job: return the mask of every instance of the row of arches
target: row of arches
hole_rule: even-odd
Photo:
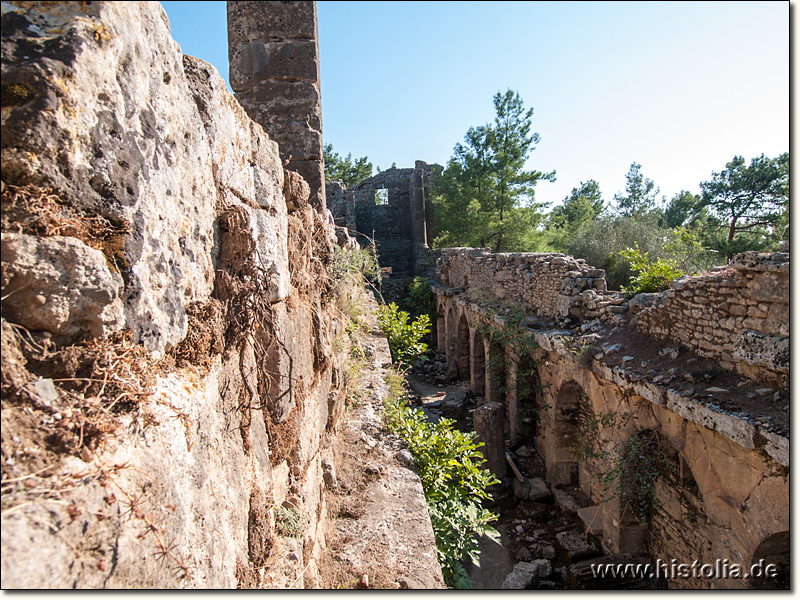
[[[448,361],[457,364],[458,379],[469,382],[474,395],[505,404],[507,438],[512,444],[521,443],[534,446],[545,460],[550,485],[589,487],[590,470],[577,459],[574,450],[576,440],[586,435],[582,428],[596,414],[592,402],[583,386],[575,380],[559,381],[556,390],[542,385],[542,379],[553,382],[534,355],[514,356],[492,340],[485,330],[483,316],[439,296],[438,346],[445,353]],[[690,464],[683,458],[682,449],[670,446],[667,451],[677,474],[658,489],[666,501],[677,507],[672,514],[664,509],[654,516],[644,531],[642,551],[651,551],[655,557],[682,546],[687,557],[698,550],[696,539],[713,536],[708,525],[681,523],[693,510],[704,521],[706,506]],[[785,589],[788,585],[788,567],[789,553],[788,532],[781,530],[782,519],[776,518],[772,532],[764,531],[744,544],[744,560],[778,565],[779,577],[749,580],[749,587]],[[635,532],[637,526],[617,505],[607,520],[616,524],[622,551],[635,536],[625,535],[625,528]],[[674,533],[677,525],[684,525],[691,534],[682,541],[680,532]],[[631,433],[631,437],[647,435],[647,430]],[[705,542],[705,554],[710,556],[711,542]]]

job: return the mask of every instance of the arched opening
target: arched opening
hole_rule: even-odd
[[[476,330],[472,338],[471,351],[472,355],[471,376],[471,389],[476,396],[483,396],[485,389],[485,355],[484,336],[480,330]]]
[[[455,356],[458,368],[458,379],[463,380],[470,381],[470,341],[469,328],[466,317],[463,313],[458,320],[456,344],[456,354]]]
[[[542,402],[541,393],[542,387],[538,369],[538,362],[529,355],[524,355],[520,360],[517,367],[517,415],[519,438],[526,444],[534,445],[538,430],[539,414],[542,409]]]
[[[750,589],[767,589],[790,590],[789,565],[790,539],[788,530],[770,536],[761,542],[753,555],[751,573],[753,577],[750,581]]]
[[[592,414],[589,401],[580,385],[574,381],[569,381],[561,386],[556,398],[554,414],[550,423],[548,450],[546,458],[547,480],[556,485],[579,485],[578,461],[574,450],[581,438],[581,424]]]

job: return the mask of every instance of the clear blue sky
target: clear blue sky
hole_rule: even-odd
[[[469,127],[493,120],[492,95],[510,88],[518,91],[528,107],[534,107],[534,128],[542,137],[527,167],[557,173],[557,182],[537,185],[537,200],[557,204],[581,181],[597,179],[607,201],[623,189],[629,165],[635,160],[669,199],[683,189],[698,193],[700,184],[737,154],[749,159],[762,153],[772,157],[789,150],[789,2],[318,2],[324,140],[342,155],[368,156],[375,167],[409,167],[418,159],[445,164]],[[171,21],[173,36],[185,52],[213,63],[227,81],[226,2],[162,2]]]

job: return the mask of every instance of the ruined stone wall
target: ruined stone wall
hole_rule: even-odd
[[[341,309],[333,305],[347,283],[332,281],[328,270],[335,237],[320,211],[309,204],[310,186],[294,172],[284,169],[277,143],[245,113],[212,66],[181,54],[160,4],[116,2],[75,3],[3,3],[2,54],[2,343],[3,453],[2,582],[3,588],[161,588],[304,587],[321,585],[330,485],[324,476],[345,404],[347,337]],[[418,513],[422,524],[416,543],[427,550],[415,566],[435,576],[437,566],[427,514]],[[425,507],[419,479],[404,466],[408,493]]]
[[[445,287],[468,289],[479,302],[483,298],[490,301],[496,300],[518,303],[536,316],[556,319],[560,322],[568,322],[599,315],[596,307],[592,313],[587,307],[588,299],[606,292],[605,271],[588,266],[584,260],[556,253],[492,253],[487,249],[449,248],[443,250],[437,264],[437,281]]]
[[[418,262],[424,263],[433,234],[432,204],[429,197],[429,189],[433,176],[433,166],[418,160],[413,168],[400,169],[391,168],[346,189],[339,182],[333,182],[327,192],[327,202],[337,225],[348,228],[352,234],[357,235],[362,246],[374,238],[381,267],[390,267],[393,273],[403,275],[416,274]],[[386,202],[381,205],[376,199]]]
[[[606,290],[605,271],[588,266],[584,260],[558,254],[532,253],[493,254],[488,249],[450,248],[443,250],[437,264],[437,281],[441,286],[455,290],[467,290],[469,299],[481,305],[501,302],[517,304],[534,316],[554,319],[561,325],[572,325],[598,318],[613,324],[631,323],[639,331],[654,339],[676,343],[703,356],[716,359],[723,368],[784,389],[788,387],[789,353],[789,259],[786,253],[762,254],[751,252],[737,255],[727,267],[717,267],[707,275],[682,278],[672,283],[670,289],[659,294],[641,294],[629,301],[621,293]]]
[[[637,313],[633,323],[636,329],[656,339],[674,340],[704,356],[716,359],[722,366],[768,383],[788,387],[789,359],[789,255],[785,253],[763,254],[748,252],[736,256],[730,264],[701,277],[683,278],[672,283],[669,291],[649,297],[647,306]]]
[[[487,401],[503,403],[507,445],[524,444],[536,447],[545,461],[547,481],[554,491],[579,485],[599,510],[591,528],[601,532],[604,547],[612,554],[645,552],[664,561],[710,563],[723,559],[749,567],[763,555],[763,547],[779,548],[778,554],[788,558],[789,496],[789,447],[787,414],[768,400],[748,402],[760,384],[732,374],[726,388],[710,388],[700,394],[683,376],[711,366],[689,353],[678,353],[651,372],[642,373],[640,362],[653,365],[670,345],[623,332],[598,320],[572,330],[553,330],[541,322],[527,323],[510,336],[527,335],[535,342],[528,365],[535,364],[535,389],[523,382],[522,357],[492,341],[492,330],[512,326],[500,303],[493,306],[472,300],[467,289],[435,288],[440,316],[439,347],[458,367],[459,378],[469,382],[473,392]],[[639,432],[655,431],[667,444],[662,449],[675,468],[657,482],[658,507],[644,524],[637,522],[598,476],[608,465],[579,458],[573,449],[580,440],[613,454]],[[668,585],[675,588],[741,588],[750,585],[747,579],[672,579]],[[621,350],[601,352],[586,344],[590,339],[595,348],[620,340]],[[522,406],[534,415],[535,424],[523,426]],[[638,353],[628,362],[616,353]],[[597,419],[593,428],[585,427],[590,419]]]
[[[325,211],[325,185],[323,165],[321,100],[316,5],[313,1],[280,2],[276,1],[240,2],[227,2],[228,10],[228,34],[230,69],[230,82],[237,99],[247,112],[280,146],[280,156],[289,169],[297,171],[311,186],[310,202],[315,208]]]

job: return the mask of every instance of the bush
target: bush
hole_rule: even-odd
[[[410,283],[406,300],[408,307],[417,314],[428,314],[432,319],[436,312],[436,307],[435,296],[432,289],[432,280],[417,276]]]
[[[435,424],[429,423],[422,411],[409,408],[404,398],[386,400],[386,415],[388,427],[406,441],[418,467],[436,540],[438,557],[447,586],[464,589],[472,586],[464,564],[467,560],[479,565],[478,537],[484,534],[497,541],[499,533],[488,524],[498,517],[480,506],[481,500],[490,498],[487,487],[499,482],[489,471],[480,467],[484,461],[474,432],[465,433],[453,428],[453,420],[443,419]]]
[[[637,245],[652,258],[669,258],[669,254],[664,247],[669,231],[658,227],[653,219],[643,218],[637,219],[617,217],[609,217],[592,221],[581,227],[569,242],[569,253],[577,258],[582,258],[595,267],[605,269],[608,288],[612,290],[619,290],[628,285],[633,275],[633,270],[628,261],[621,257],[620,251]]]
[[[683,275],[675,259],[663,259],[659,258],[654,261],[649,258],[647,252],[642,252],[636,243],[635,248],[628,248],[620,252],[620,256],[629,261],[633,269],[639,273],[632,279],[630,287],[623,287],[621,290],[632,296],[641,293],[659,292],[668,288],[671,281],[677,279]]]
[[[394,364],[402,366],[411,366],[417,362],[428,349],[428,345],[420,341],[430,330],[430,317],[426,314],[421,315],[409,324],[409,314],[405,311],[399,310],[395,302],[388,305],[380,306],[378,310],[378,321],[387,339]]]

